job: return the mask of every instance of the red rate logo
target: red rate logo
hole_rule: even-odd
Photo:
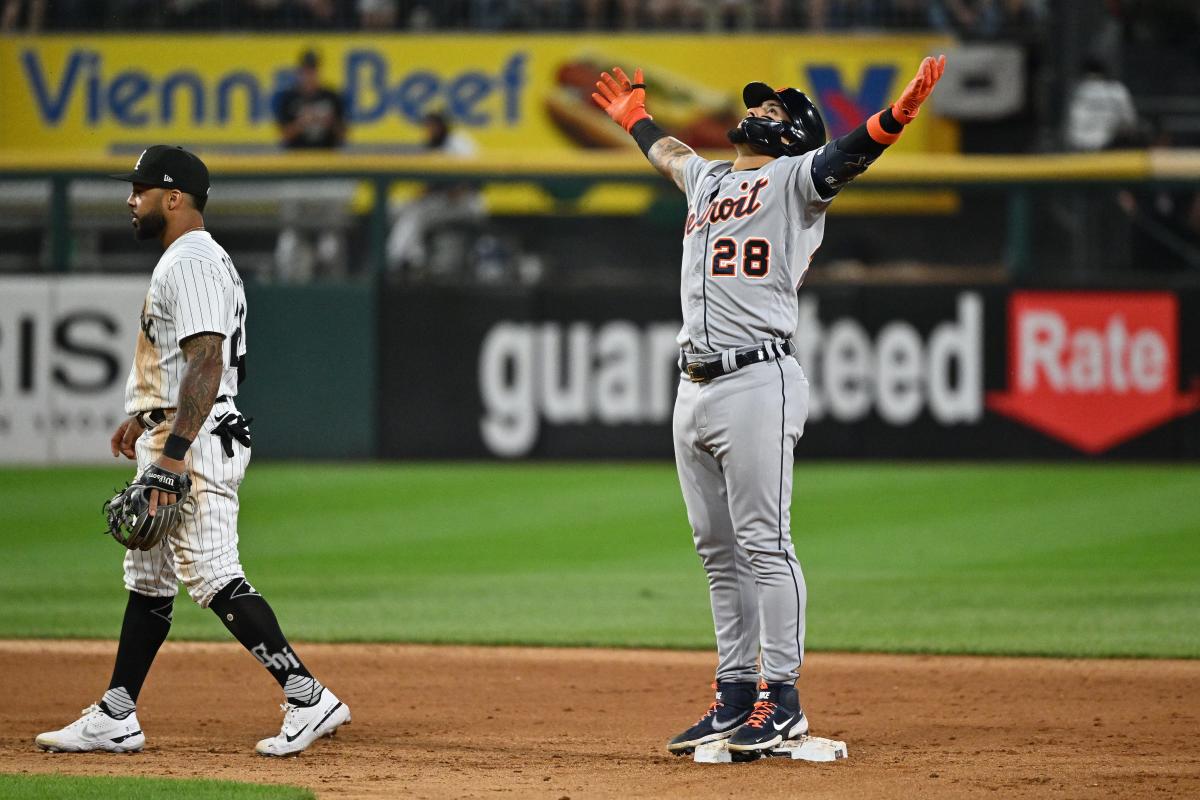
[[[1009,391],[987,393],[987,407],[1090,454],[1100,453],[1172,419],[1200,409],[1200,385],[1184,393],[1179,393],[1178,302],[1174,294],[1162,292],[1016,292],[1009,298]]]

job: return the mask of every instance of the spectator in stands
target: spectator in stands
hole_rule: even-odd
[[[334,219],[341,212],[336,203],[313,209],[312,204],[303,202],[296,197],[287,197],[281,204],[281,230],[275,249],[276,278],[285,281],[306,282],[319,271],[331,277],[341,277],[346,269],[346,249],[342,234],[333,226],[319,224],[321,219]],[[339,94],[321,84],[319,76],[320,59],[315,51],[307,50],[300,57],[295,86],[280,95],[277,108],[277,120],[281,134],[281,144],[288,149],[338,148],[345,143],[346,133],[343,101]],[[287,196],[289,192],[303,194],[303,182],[282,182],[278,188]],[[316,247],[309,242],[315,226]]]
[[[736,29],[753,30],[760,12],[759,6],[769,5],[761,0],[713,0],[699,4],[705,29],[711,32]]]
[[[303,0],[302,5],[314,26],[325,28],[334,27],[338,21],[337,4],[332,0]]]
[[[477,148],[473,140],[467,135],[451,126],[449,121],[445,114],[440,112],[431,112],[424,117],[423,124],[424,132],[423,149],[429,152],[458,157],[471,157],[477,155]]]
[[[390,30],[396,27],[399,16],[399,12],[396,0],[358,0],[357,7],[361,26],[365,29],[380,30]]]
[[[874,0],[808,0],[809,27],[816,31],[880,27],[882,23],[878,3]]]
[[[711,4],[698,0],[644,0],[643,7],[651,27],[695,30],[701,28],[704,18],[705,6]]]
[[[43,0],[5,0],[2,13],[0,13],[0,32],[11,32],[17,30],[23,22],[29,32],[38,32],[43,26],[47,2]],[[27,13],[22,15],[24,9]]]
[[[162,9],[162,19],[167,28],[178,30],[214,29],[227,28],[233,21],[233,17],[236,7],[218,0],[169,0],[159,4]]]
[[[1187,185],[1143,185],[1138,188],[1117,192],[1117,203],[1131,223],[1130,251],[1132,263],[1139,269],[1153,271],[1200,270],[1200,192]],[[1161,130],[1152,140],[1151,147],[1168,148],[1178,145],[1169,131]]]
[[[637,28],[638,20],[639,0],[582,0],[584,25],[588,30],[599,30],[617,28],[624,30],[633,30]]]
[[[475,235],[486,216],[482,195],[474,184],[462,182],[429,187],[416,199],[396,205],[392,210],[393,223],[386,246],[387,265],[393,273],[403,271],[410,277],[453,277],[464,269]],[[425,116],[422,149],[427,153],[467,159],[476,155],[477,149],[473,141],[463,133],[454,129],[448,117],[440,112],[432,112]],[[441,247],[435,252],[429,247],[431,234],[439,227],[445,232]]]
[[[884,27],[893,30],[927,30],[931,25],[929,3],[925,0],[889,0],[884,21]]]
[[[281,134],[283,146],[290,148],[334,148],[344,144],[346,136],[344,106],[341,96],[332,90],[321,85],[319,77],[319,57],[313,50],[307,50],[301,56],[295,86],[282,94],[277,106],[277,120]]]
[[[1030,0],[937,0],[930,5],[930,17],[934,27],[967,39],[1023,38],[1037,25],[1038,7]]]
[[[1067,104],[1065,138],[1068,149],[1079,151],[1099,151],[1115,146],[1137,144],[1139,131],[1137,114],[1128,88],[1119,80],[1109,75],[1105,63],[1094,57],[1086,60],[1082,66],[1080,79],[1072,92]]]
[[[471,0],[469,12],[471,27],[479,29],[492,31],[509,29],[517,27],[520,16],[521,0]]]

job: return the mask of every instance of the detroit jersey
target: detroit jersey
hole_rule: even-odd
[[[798,308],[797,289],[823,236],[826,211],[831,201],[818,196],[810,173],[815,151],[800,156],[777,158],[759,169],[733,171],[731,161],[709,161],[692,155],[684,166],[685,188],[689,210],[684,233],[681,291],[684,324],[677,340],[681,347],[698,354],[751,345],[769,339],[790,339],[796,330]]]
[[[177,407],[179,389],[185,362],[179,343],[198,333],[217,333],[225,337],[222,344],[225,367],[218,394],[233,398],[237,393],[239,369],[246,352],[245,322],[246,302],[242,281],[226,251],[205,230],[194,230],[181,235],[165,250],[154,269],[142,311],[134,361],[126,386],[125,412],[134,414],[159,408]]]

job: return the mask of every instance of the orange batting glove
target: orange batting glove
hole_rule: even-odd
[[[929,96],[945,69],[945,54],[937,58],[927,57],[923,60],[914,78],[909,83],[899,98],[891,107],[893,117],[902,124],[907,124],[917,117],[921,105]]]
[[[613,67],[613,76],[606,72],[601,73],[601,80],[596,83],[598,93],[592,93],[593,100],[616,122],[629,133],[635,123],[642,119],[651,118],[645,108],[645,87],[642,69],[636,69],[632,83],[620,67]]]

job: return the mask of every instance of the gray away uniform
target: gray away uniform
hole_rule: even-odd
[[[733,171],[731,162],[711,162],[694,155],[685,164],[685,188],[689,209],[683,242],[681,297],[684,323],[679,336],[680,347],[691,360],[728,359],[735,350],[769,342],[768,358],[702,384],[682,378],[672,419],[677,468],[697,551],[707,573],[718,649],[717,681],[746,682],[759,680],[758,656],[761,650],[761,676],[768,682],[795,682],[803,658],[806,588],[790,535],[793,453],[808,414],[809,385],[797,360],[777,347],[794,336],[798,314],[797,287],[822,240],[829,199],[820,198],[811,176],[814,151],[797,157],[779,157],[760,169]]]

